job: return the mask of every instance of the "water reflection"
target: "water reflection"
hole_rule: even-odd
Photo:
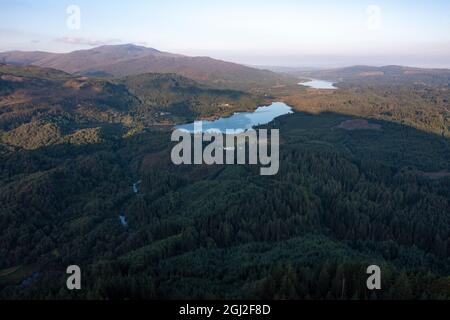
[[[293,113],[292,108],[281,102],[274,102],[270,106],[260,107],[253,112],[240,113],[236,113],[232,116],[227,118],[223,118],[213,121],[202,121],[202,131],[205,132],[212,129],[218,130],[223,133],[227,130],[234,130],[238,132],[241,132],[259,125],[263,125],[268,123],[280,116]],[[175,129],[186,130],[192,133],[197,131],[194,128],[194,123],[179,125]]]

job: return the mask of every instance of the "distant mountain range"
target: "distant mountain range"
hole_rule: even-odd
[[[375,66],[354,66],[336,69],[316,70],[284,69],[283,72],[300,77],[320,79],[339,82],[344,81],[357,82],[361,80],[387,84],[391,84],[396,81],[437,83],[441,84],[446,83],[450,83],[450,69],[426,69],[402,66],[390,65],[392,66],[373,67]]]
[[[249,89],[279,86],[291,82],[295,79],[271,71],[258,69],[206,57],[192,57],[160,51],[150,48],[128,44],[126,45],[109,45],[87,50],[83,50],[60,54],[44,52],[31,52],[13,51],[0,53],[0,62],[23,65],[32,65],[56,69],[77,75],[121,77],[146,73],[171,73],[180,75],[194,80],[216,85],[220,87],[235,89]]]

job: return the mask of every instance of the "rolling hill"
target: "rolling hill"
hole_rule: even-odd
[[[360,81],[367,81],[384,85],[391,84],[401,81],[403,83],[425,83],[435,85],[450,84],[450,69],[429,69],[400,66],[391,65],[391,66],[376,67],[372,66],[354,66],[342,68],[324,70],[302,71],[290,71],[291,74],[304,77],[321,79],[339,82],[344,81],[357,83]]]
[[[0,62],[23,65],[28,64],[62,70],[72,74],[102,76],[121,77],[146,73],[174,73],[194,80],[203,82],[220,87],[235,89],[250,89],[278,86],[284,84],[291,83],[295,80],[287,76],[278,74],[270,71],[257,69],[233,63],[218,60],[207,57],[192,57],[164,52],[145,47],[129,44],[125,45],[109,45],[87,50],[83,50],[62,54],[39,52],[27,52],[15,51],[0,53]]]
[[[176,123],[188,122],[198,118],[212,117],[255,108],[258,104],[256,96],[240,91],[215,89],[175,74],[144,74],[117,79],[96,78],[72,75],[55,69],[32,66],[23,66],[0,64],[0,141],[11,146],[33,149],[55,144],[68,143],[81,144],[99,142],[107,131],[119,135],[156,125],[172,125]]]

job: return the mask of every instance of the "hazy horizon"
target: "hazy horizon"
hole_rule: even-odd
[[[0,51],[20,50],[29,51],[69,52],[109,44],[132,43],[164,51],[194,56],[206,56],[238,63],[258,66],[312,67],[325,68],[355,65],[405,65],[417,67],[450,68],[450,21],[447,16],[450,11],[450,2],[442,0],[430,2],[414,1],[342,1],[338,4],[330,0],[308,1],[283,0],[279,1],[207,1],[198,0],[186,2],[172,0],[164,3],[140,0],[134,1],[132,6],[120,1],[59,1],[45,0],[38,3],[30,0],[0,1],[2,8],[0,15]]]

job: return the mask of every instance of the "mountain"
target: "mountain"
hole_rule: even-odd
[[[87,75],[120,77],[145,73],[174,73],[195,80],[226,88],[251,90],[256,88],[277,86],[288,83],[292,83],[295,79],[269,71],[257,69],[237,64],[214,59],[207,57],[192,57],[164,52],[145,47],[128,44],[126,45],[109,45],[87,50],[83,50],[60,54],[40,52],[25,52],[15,51],[0,53],[0,61],[13,64],[30,64],[38,66],[52,68],[79,75]]]

